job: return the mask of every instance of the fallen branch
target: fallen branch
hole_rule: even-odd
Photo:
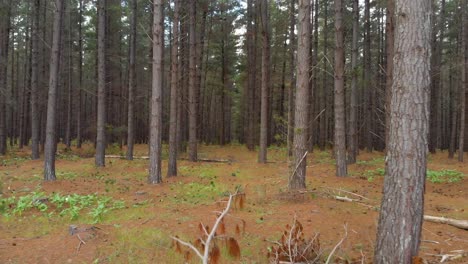
[[[338,188],[339,189],[335,188],[327,187],[321,187],[323,188],[337,191],[347,193],[351,195],[353,195],[366,200],[370,201],[372,199],[370,199],[366,197],[349,191]]]
[[[468,221],[466,220],[460,220],[442,217],[438,217],[426,215],[424,215],[424,220],[431,222],[438,223],[447,224],[461,229],[468,230]]]
[[[451,252],[451,254],[432,254],[426,253],[426,255],[441,257],[440,263],[442,263],[448,261],[458,260],[464,257],[466,257],[468,256],[468,252],[461,250],[454,250],[449,252]]]
[[[331,258],[336,250],[346,239],[348,234],[347,231],[347,225],[344,225],[345,234],[343,238],[337,243],[329,255],[327,259],[325,264],[331,263],[330,262]]]
[[[85,241],[83,241],[79,235],[78,233],[77,236],[77,237],[79,240],[80,241],[77,248],[77,252],[79,252],[80,249],[82,244],[86,245],[84,244],[86,244]]]
[[[227,159],[212,159],[202,158],[198,158],[197,161],[205,162],[222,163],[230,163],[234,161]],[[126,156],[116,155],[105,155],[105,158],[109,158],[111,159],[115,158],[116,159],[126,159]],[[139,159],[148,160],[149,158],[149,156],[133,156],[133,159]],[[186,158],[179,158],[179,160],[189,160]]]
[[[424,215],[424,220],[427,221],[436,223],[447,224],[463,230],[468,230],[468,220],[460,220],[442,217],[431,216],[429,215]],[[354,202],[372,209],[378,209],[377,207],[363,203],[357,200],[346,197],[338,196],[333,196],[334,199],[337,200],[345,202]]]
[[[211,231],[207,236],[206,241],[204,241],[204,250],[203,254],[193,245],[191,243],[185,242],[176,237],[171,238],[175,240],[183,245],[188,247],[193,250],[202,261],[203,264],[207,264],[209,263],[210,251],[210,246],[212,241],[216,236],[216,232],[219,226],[223,219],[228,213],[231,207],[234,198],[239,194],[239,190],[237,190],[236,193],[232,194],[229,195],[229,199],[225,208],[220,215],[216,220]],[[204,228],[205,233],[208,233],[203,224],[202,223],[203,230]]]

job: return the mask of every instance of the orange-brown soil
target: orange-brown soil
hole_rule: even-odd
[[[74,220],[56,215],[46,216],[34,209],[22,214],[2,218],[0,222],[0,263],[184,263],[183,253],[176,252],[171,237],[176,235],[188,241],[194,241],[199,233],[198,222],[212,226],[217,212],[224,208],[225,194],[241,186],[246,194],[244,209],[234,208],[226,219],[226,232],[238,240],[242,253],[240,261],[233,260],[224,254],[220,263],[268,263],[267,252],[280,237],[286,224],[291,224],[295,216],[302,224],[305,233],[312,238],[318,232],[324,260],[344,235],[346,225],[348,236],[335,253],[334,263],[371,263],[376,232],[378,210],[371,207],[378,207],[380,203],[383,177],[379,176],[368,178],[370,171],[384,167],[383,153],[361,153],[358,158],[360,162],[349,167],[350,177],[340,178],[334,176],[334,164],[329,151],[315,151],[310,155],[307,173],[307,192],[291,194],[287,192],[288,176],[290,169],[283,149],[269,149],[269,164],[257,164],[257,153],[248,151],[244,146],[200,146],[200,158],[229,159],[233,162],[217,163],[179,161],[179,177],[165,178],[167,160],[163,160],[164,184],[152,186],[146,183],[148,160],[129,161],[118,159],[107,159],[106,168],[95,168],[93,157],[81,158],[72,155],[85,156],[92,152],[91,145],[65,154],[61,145],[60,151],[63,155],[57,161],[58,181],[42,183],[42,171],[43,161],[24,160],[7,156],[0,172],[4,197],[24,195],[34,190],[43,191],[48,195],[57,192],[63,194],[93,194],[109,196],[116,200],[124,200],[126,208],[109,211],[99,223],[93,225],[86,213]],[[468,220],[468,176],[456,183],[426,183],[425,214]],[[468,231],[441,224],[424,222],[420,256],[430,263],[440,262],[440,255],[455,250],[468,250]],[[447,159],[447,152],[442,152],[430,157],[429,168],[433,170],[452,169],[468,175],[467,162],[461,163]],[[356,199],[360,202],[342,202],[331,198],[337,195]],[[69,225],[75,225],[85,231],[73,235],[69,233]],[[147,155],[147,146],[139,145],[136,149],[136,155]],[[238,235],[234,230],[245,220],[245,231]],[[28,150],[14,152],[17,157],[27,157]],[[467,256],[451,263],[468,263]],[[367,199],[341,191],[340,189],[360,195]],[[192,257],[193,264],[198,262]]]

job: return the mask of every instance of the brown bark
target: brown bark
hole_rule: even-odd
[[[105,8],[106,10],[105,0],[99,0],[98,5],[98,44],[97,42],[98,50],[98,77],[97,100],[97,125],[96,148],[95,164],[99,167],[105,167],[105,155],[106,139],[105,134],[106,112],[106,59],[105,61],[106,45],[105,39],[106,37],[106,25]]]
[[[370,8],[370,0],[365,0],[365,14],[364,18],[365,20],[364,55],[364,74],[365,92],[364,96],[365,118],[364,123],[365,121],[364,131],[365,145],[368,152],[371,152],[373,149],[373,138],[372,134],[374,117],[374,111],[372,102],[373,98],[372,94],[374,94],[374,89],[371,84],[371,50],[370,29],[371,25]]]
[[[81,90],[83,89],[82,84],[83,86],[83,39],[82,32],[83,10],[83,0],[79,0],[78,31],[78,57],[79,55],[78,62],[78,82],[79,86],[77,90],[77,106],[76,110],[77,122],[77,126],[76,130],[77,136],[77,148],[81,148],[82,142],[82,95]]]
[[[167,177],[177,176],[177,119],[178,116],[177,111],[178,89],[178,70],[179,60],[178,56],[179,44],[179,7],[180,3],[179,0],[174,0],[174,4],[173,33],[173,39],[171,53],[171,67],[170,102],[170,112],[169,145],[169,153],[168,168]]]
[[[197,103],[196,101],[197,97],[196,74],[196,46],[195,23],[196,14],[195,12],[196,4],[196,0],[190,0],[189,7],[189,73],[189,89],[188,93],[189,113],[188,112],[189,118],[189,160],[193,162],[197,162]]]
[[[439,119],[439,115],[440,109],[439,105],[440,101],[439,95],[441,88],[441,79],[442,47],[441,47],[444,36],[445,22],[445,0],[441,0],[440,17],[435,25],[436,29],[433,31],[432,36],[433,54],[431,60],[431,102],[430,123],[429,150],[431,153],[435,153],[436,149],[440,147],[440,137],[439,128],[442,120]],[[435,4],[434,0],[432,3]]]
[[[385,146],[388,147],[388,141],[390,122],[390,109],[391,95],[392,97],[391,91],[393,76],[393,67],[394,45],[394,18],[395,0],[387,0],[386,27],[386,55],[387,59],[386,68],[386,90],[385,113]]]
[[[254,39],[255,30],[253,25],[254,17],[254,13],[253,0],[247,0],[247,35],[246,39],[247,43],[247,71],[248,78],[247,82],[248,100],[248,112],[247,120],[248,118],[247,141],[247,146],[250,151],[254,150],[255,144],[254,140],[255,136],[255,121],[254,117],[255,93],[255,69],[256,65]]]
[[[131,5],[132,10],[131,25],[130,37],[129,68],[128,93],[128,101],[127,124],[127,151],[126,156],[127,160],[133,160],[133,154],[135,135],[135,112],[134,108],[135,100],[136,78],[136,65],[135,61],[136,53],[137,14],[137,0],[132,0]]]
[[[63,0],[56,0],[55,5],[55,9],[53,29],[53,36],[51,53],[50,64],[49,87],[47,111],[46,138],[44,154],[44,181],[56,181],[55,169],[56,139],[56,124],[57,120],[56,116],[57,94],[59,73],[60,53],[60,46],[63,10]]]
[[[350,101],[349,127],[348,134],[348,164],[355,164],[358,151],[357,121],[357,93],[358,69],[357,65],[358,55],[358,45],[359,15],[359,0],[353,0],[353,6],[352,41],[351,70],[352,78],[351,82]]]
[[[31,102],[30,100],[31,108],[31,145],[32,151],[31,158],[34,160],[39,159],[39,111],[38,102],[39,92],[38,88],[39,84],[38,81],[38,77],[39,45],[39,36],[38,38],[39,30],[40,8],[40,0],[34,0],[33,22],[32,33],[32,47],[31,62],[32,66],[31,73]]]
[[[288,156],[293,156],[293,141],[294,131],[293,133],[294,125],[294,90],[296,86],[295,66],[295,60],[294,55],[296,42],[295,41],[295,32],[294,34],[295,26],[295,0],[291,0],[290,4],[289,9],[290,22],[289,27],[290,65],[290,82],[288,92],[288,113],[287,142]],[[316,35],[319,32],[315,32]]]
[[[71,3],[69,3],[67,7],[68,14],[68,91],[67,98],[68,96],[67,105],[67,116],[65,136],[65,140],[66,148],[69,149],[71,148],[71,135],[72,115],[72,111],[73,105],[72,101],[73,87],[73,45],[72,33],[71,14]]]
[[[336,176],[342,177],[347,176],[346,147],[346,136],[345,129],[346,131],[345,118],[345,101],[344,78],[344,65],[345,61],[344,54],[344,43],[343,20],[343,5],[342,0],[335,0],[335,45],[336,43],[335,52],[335,66],[334,73],[335,77],[334,88],[334,102],[335,124],[334,135],[335,133],[334,147],[336,163]]]
[[[297,84],[296,93],[295,116],[294,145],[294,159],[295,169],[289,181],[289,188],[293,190],[307,187],[306,186],[305,178],[306,176],[307,133],[308,123],[308,116],[309,76],[309,67],[310,39],[309,35],[310,29],[310,0],[299,0],[298,31],[297,69]]]
[[[463,163],[464,150],[466,142],[465,131],[468,127],[468,125],[466,122],[466,115],[468,111],[466,107],[466,99],[468,96],[467,89],[468,83],[468,21],[468,13],[467,9],[468,7],[467,0],[461,2],[463,6],[461,9],[463,13],[462,18],[462,47],[463,54],[461,57],[462,71],[461,75],[462,77],[460,91],[460,125],[459,138],[458,161]]]
[[[261,98],[261,109],[260,132],[259,152],[258,161],[260,163],[266,163],[267,161],[268,128],[268,98],[270,71],[270,44],[269,27],[268,0],[263,0],[261,3],[261,19],[262,41],[262,65]]]
[[[148,180],[149,184],[158,184],[162,182],[161,171],[161,161],[162,139],[162,67],[163,69],[162,58],[164,45],[163,38],[164,33],[162,21],[163,17],[163,5],[161,0],[154,0],[153,3],[154,7],[153,16],[153,34],[152,32],[153,48],[152,83],[150,129],[150,144],[149,148],[150,160]]]
[[[6,115],[6,105],[7,81],[7,70],[8,58],[9,40],[10,22],[11,0],[0,0],[0,14],[2,18],[0,21],[0,155],[5,155],[7,150]]]
[[[386,173],[375,250],[374,263],[411,263],[413,257],[418,256],[423,215],[425,181],[427,162],[427,149],[429,126],[429,118],[431,34],[430,12],[431,8],[430,1],[424,0],[396,0],[395,11],[395,40],[394,72],[392,88],[392,100],[390,106],[390,128],[387,154]]]

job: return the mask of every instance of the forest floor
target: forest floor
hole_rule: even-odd
[[[146,183],[148,160],[138,159],[131,161],[120,159],[107,159],[105,168],[95,168],[92,147],[87,145],[80,150],[64,151],[64,146],[60,146],[56,165],[58,178],[57,182],[42,182],[43,160],[30,161],[28,150],[15,150],[0,160],[1,194],[0,214],[0,263],[184,263],[184,253],[177,250],[170,236],[177,236],[187,241],[194,241],[199,233],[199,222],[212,226],[216,217],[216,212],[224,209],[227,194],[240,186],[246,195],[243,208],[233,208],[225,222],[226,234],[234,237],[240,243],[241,260],[231,259],[223,250],[221,263],[268,263],[267,253],[281,236],[287,224],[293,224],[294,217],[302,223],[306,237],[314,237],[318,232],[323,261],[347,232],[347,237],[334,253],[332,263],[371,263],[372,259],[383,180],[384,156],[380,152],[360,153],[357,164],[349,166],[349,178],[334,177],[334,162],[329,151],[315,151],[308,156],[307,192],[291,194],[287,192],[289,170],[284,148],[269,148],[269,164],[257,165],[257,152],[250,152],[243,146],[200,146],[199,158],[230,160],[223,163],[178,161],[179,177],[166,178],[167,158],[163,160],[164,184],[153,186]],[[430,176],[426,184],[425,214],[468,220],[468,162],[460,163],[455,159],[449,160],[445,151],[429,157]],[[455,250],[468,251],[468,231],[442,224],[424,222],[420,256],[430,263],[439,263],[443,254],[455,254]],[[136,155],[147,155],[147,145],[137,145]],[[334,196],[353,198],[355,202],[335,201]],[[449,262],[451,263],[468,263],[468,256]],[[107,153],[120,154],[125,152],[113,147]],[[199,263],[193,256],[192,263]]]

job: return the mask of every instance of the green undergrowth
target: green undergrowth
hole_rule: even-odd
[[[147,227],[145,228],[141,227],[129,229],[118,227],[114,230],[116,238],[112,244],[107,247],[102,247],[98,249],[98,256],[93,263],[162,263],[184,263],[184,255],[178,253],[173,249],[172,244],[171,234],[166,233],[160,229]]]
[[[0,197],[0,213],[6,217],[14,217],[26,215],[27,212],[36,213],[40,213],[49,218],[55,215],[68,218],[73,221],[85,215],[94,223],[101,222],[105,214],[113,210],[125,208],[125,202],[120,200],[115,200],[111,197],[103,196],[98,196],[94,194],[83,195],[75,194],[70,194],[64,195],[57,193],[47,195],[43,192],[32,192],[22,196]]]
[[[207,204],[213,201],[222,196],[224,192],[222,188],[212,180],[207,183],[203,183],[195,182],[186,183],[178,182],[170,185],[171,193],[170,198],[172,202],[177,203],[185,203],[194,205],[201,204]]]
[[[384,164],[385,160],[385,157],[380,157],[369,160],[360,160],[356,161],[356,164],[359,165],[367,165],[371,166]]]
[[[437,170],[433,170],[427,169],[427,181],[434,183],[453,183],[461,181],[464,177],[463,173],[456,170],[448,169]],[[368,181],[372,182],[376,177],[380,177],[385,175],[385,168],[378,168],[371,170],[367,170],[362,173],[362,177],[367,179]]]

